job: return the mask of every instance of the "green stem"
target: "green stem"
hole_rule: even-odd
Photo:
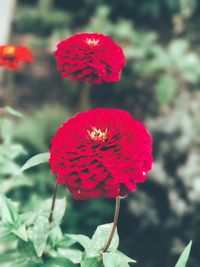
[[[8,72],[7,73],[7,88],[8,92],[7,95],[8,99],[8,103],[7,104],[11,106],[12,106],[13,102],[14,86],[14,73],[10,71]]]
[[[52,202],[49,218],[49,222],[50,224],[53,220],[53,211],[54,213],[55,204],[56,196],[59,184],[56,182],[56,183],[53,194]]]
[[[120,206],[120,199],[121,201],[120,197],[117,197],[116,200],[115,211],[113,224],[112,229],[110,233],[109,237],[104,247],[102,248],[101,253],[103,253],[107,251],[112,241],[113,237],[114,236],[118,221]]]
[[[82,87],[80,89],[80,98],[79,111],[83,111],[88,109],[89,107],[89,100],[90,88],[90,84],[86,83],[84,83]]]

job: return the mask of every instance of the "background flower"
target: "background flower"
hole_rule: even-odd
[[[53,173],[57,175],[57,179],[58,183],[64,183],[75,199],[83,199],[99,197],[101,196],[111,198],[127,195],[129,191],[136,190],[136,183],[145,181],[148,172],[151,168],[152,162],[152,141],[150,136],[141,122],[139,122],[132,118],[130,114],[122,110],[114,109],[98,108],[100,109],[90,110],[86,112],[80,113],[65,123],[57,132],[52,141],[52,146],[50,150],[50,165]]]
[[[77,34],[59,43],[55,52],[58,66],[58,69],[61,70],[61,74],[63,78],[69,77],[72,81],[86,81],[89,83],[101,84],[103,81],[108,82],[115,82],[119,81],[121,71],[125,64],[126,60],[122,49],[111,39],[109,37],[102,34],[94,33],[80,33],[82,34]]]
[[[22,62],[33,63],[33,60],[32,53],[27,47],[23,46],[18,46],[20,47],[4,45],[2,46],[0,46],[0,67],[4,66],[11,70],[14,70],[20,68]]]

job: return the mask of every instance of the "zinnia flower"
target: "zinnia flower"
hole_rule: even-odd
[[[85,81],[89,83],[100,84],[105,81],[106,82],[115,82],[119,81],[122,68],[124,67],[126,60],[122,48],[119,46],[111,39],[109,37],[102,34],[94,33],[80,33],[82,34],[77,34],[65,40],[60,42],[57,46],[57,50],[55,51],[58,69],[61,70],[61,74],[63,78],[69,77],[72,81]]]
[[[114,198],[118,196],[125,196],[130,191],[136,190],[136,183],[144,182],[147,177],[147,172],[151,169],[152,161],[152,140],[149,134],[141,122],[136,121],[128,112],[122,110],[116,109],[99,108],[80,113],[63,124],[51,141],[52,145],[50,149],[50,158],[49,162],[53,173],[57,175],[57,183],[64,183],[71,193],[74,198],[84,200],[90,198],[94,198],[102,196],[109,198]]]
[[[0,67],[5,66],[9,69],[12,70],[14,70],[20,68],[22,62],[33,63],[33,59],[31,51],[26,47],[22,46],[16,47],[17,46],[12,46],[2,45],[4,46],[0,46]]]

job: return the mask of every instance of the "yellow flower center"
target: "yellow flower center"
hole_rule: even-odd
[[[99,40],[98,39],[90,38],[86,38],[86,43],[90,46],[97,46],[99,44]]]
[[[3,57],[6,58],[14,58],[15,57],[15,53],[16,49],[14,46],[7,46],[3,48]]]
[[[108,133],[107,129],[103,132],[102,133],[101,129],[97,129],[96,127],[92,127],[92,131],[87,130],[89,131],[87,131],[90,137],[93,141],[101,141],[105,142],[108,138]]]

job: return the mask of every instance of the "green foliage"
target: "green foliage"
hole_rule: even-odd
[[[66,25],[70,23],[71,19],[71,17],[69,13],[59,10],[53,10],[49,8],[44,8],[40,6],[36,7],[22,6],[24,7],[20,7],[15,18],[14,25],[15,29],[19,32],[25,32],[29,31],[45,35],[51,33],[54,29],[58,28],[62,28],[66,27]]]
[[[53,223],[49,223],[48,217],[50,212],[50,200],[46,201],[42,204],[40,209],[31,213],[19,213],[15,203],[4,196],[1,196],[0,203],[0,212],[1,216],[0,227],[0,242],[5,242],[15,247],[15,253],[12,249],[6,251],[4,255],[0,256],[0,263],[9,263],[24,266],[40,266],[39,264],[43,264],[42,266],[75,266],[79,263],[83,266],[99,267],[108,266],[108,262],[110,262],[111,266],[117,267],[122,265],[129,266],[128,262],[134,262],[134,261],[117,250],[119,242],[119,237],[116,231],[108,251],[102,254],[101,251],[106,242],[112,227],[112,224],[107,224],[99,226],[97,228],[91,239],[83,235],[63,235],[60,225],[66,206],[66,199],[57,199],[55,204],[54,217]],[[76,248],[70,248],[78,242],[84,249],[84,253]],[[10,255],[6,262],[5,255]]]
[[[28,178],[28,177],[22,174],[20,165],[17,162],[17,158],[27,153],[21,144],[15,143],[13,141],[13,136],[15,129],[15,123],[9,118],[4,117],[0,121],[0,138],[2,141],[0,144],[0,193],[4,193],[8,192],[14,188],[24,186],[31,186],[32,182]],[[4,116],[9,115],[17,117],[21,117],[23,115],[17,111],[16,111],[9,107],[4,107],[3,112]]]
[[[176,88],[177,86],[176,81],[171,75],[165,74],[162,76],[161,76],[157,84],[156,85],[156,93],[158,101],[162,104],[166,104],[170,103],[175,95]]]
[[[40,109],[30,116],[25,117],[18,125],[18,126],[15,130],[14,136],[17,141],[29,148],[29,153],[33,155],[48,150],[50,142],[50,140],[54,135],[58,127],[65,121],[70,117],[69,111],[65,108],[54,104],[55,105],[47,105]]]
[[[85,249],[84,256],[81,262],[81,266],[84,267],[89,267],[87,266],[95,267],[99,267],[103,266],[108,267],[108,265],[110,261],[110,266],[116,267],[121,266],[129,266],[128,262],[136,262],[117,250],[119,243],[119,237],[117,231],[116,229],[116,231],[107,252],[102,253],[102,250],[107,240],[112,228],[112,224],[106,224],[98,226],[92,237],[92,239],[90,239],[86,236],[82,235],[66,235],[74,241],[77,242]]]

